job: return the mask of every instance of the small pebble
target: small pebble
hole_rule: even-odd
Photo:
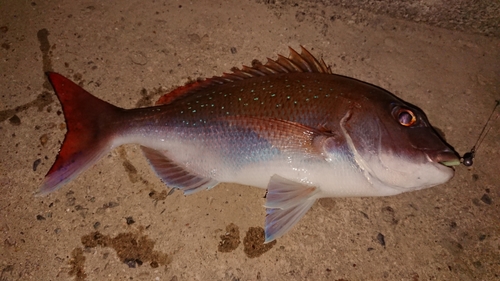
[[[33,171],[37,171],[36,170],[38,166],[41,162],[41,159],[38,159],[34,161],[33,164]]]
[[[126,217],[126,221],[127,225],[130,225],[136,222],[135,221],[132,217]]]
[[[377,236],[377,240],[381,245],[385,247],[386,243],[385,242],[385,237],[382,233],[378,233]]]
[[[491,197],[487,194],[485,194],[481,197],[481,201],[488,205],[491,205],[492,201]]]
[[[454,229],[455,228],[457,227],[457,223],[453,221],[450,223],[450,228]]]
[[[128,265],[129,268],[136,268],[136,260],[132,259],[126,259],[124,263]]]
[[[10,119],[9,117],[9,121],[12,125],[17,126],[21,124],[21,122],[20,118],[16,115],[12,116]]]
[[[41,139],[39,139],[42,146],[45,147],[45,146],[48,141],[48,136],[47,134],[43,134],[40,138]]]

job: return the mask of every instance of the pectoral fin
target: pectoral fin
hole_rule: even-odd
[[[268,186],[267,200],[265,205],[267,214],[266,216],[265,237],[265,243],[270,242],[280,237],[284,234],[299,221],[315,202],[318,197],[319,190],[315,187],[310,186],[292,181],[276,175],[272,176]]]
[[[148,160],[153,169],[166,185],[182,190],[186,196],[188,195],[204,189],[208,189],[213,187],[219,183],[217,181],[210,178],[200,176],[187,170],[171,160],[161,152],[150,148],[141,146],[141,148],[145,156]]]
[[[242,116],[229,116],[221,118],[221,120],[227,122],[227,127],[238,127],[252,132],[282,151],[297,152],[315,157],[321,155],[321,151],[315,146],[313,140],[317,137],[324,134],[319,130],[299,123],[279,119]]]

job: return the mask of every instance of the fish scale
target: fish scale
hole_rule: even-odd
[[[56,190],[90,167],[115,147],[128,143],[139,144],[150,165],[165,184],[189,194],[216,186],[220,182],[243,184],[267,189],[265,229],[266,243],[279,238],[297,223],[318,198],[353,196],[387,196],[434,186],[448,181],[453,175],[453,166],[460,163],[456,152],[436,133],[422,110],[400,99],[382,88],[349,77],[333,74],[323,61],[318,60],[302,47],[300,54],[291,49],[289,58],[281,56],[264,64],[256,63],[251,67],[243,67],[217,77],[193,82],[178,88],[160,98],[154,107],[122,109],[100,100],[60,74],[47,73],[62,105],[67,127],[66,136],[55,162],[45,177],[38,194],[43,195]]]
[[[268,77],[256,77],[250,80],[236,81],[220,85],[215,85],[210,89],[201,89],[193,94],[178,99],[166,105],[160,106],[160,110],[150,115],[164,115],[174,117],[166,119],[174,126],[200,126],[210,120],[220,119],[221,116],[256,116],[288,120],[315,127],[325,123],[329,116],[336,112],[335,108],[345,106],[352,106],[357,103],[351,101],[348,96],[344,97],[343,92],[355,91],[344,84],[352,83],[351,78],[327,74],[315,76],[313,81],[308,73],[292,73],[283,75],[273,75],[272,80]],[[154,117],[161,120],[161,116]],[[332,84],[338,87],[331,87]]]

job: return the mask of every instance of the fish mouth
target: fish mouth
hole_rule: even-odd
[[[428,153],[429,160],[432,162],[438,163],[444,166],[452,168],[453,166],[457,166],[461,164],[460,159],[460,158],[457,154],[457,153],[451,150],[447,150],[438,152],[434,155],[429,155]]]

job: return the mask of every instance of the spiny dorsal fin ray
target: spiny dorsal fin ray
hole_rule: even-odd
[[[293,49],[289,47],[289,53],[290,51],[289,59],[304,72],[318,72],[318,70],[315,66],[314,64],[308,64],[310,63]]]
[[[306,49],[302,46],[301,47],[301,54],[300,56],[306,61],[309,66],[313,67],[315,68],[308,72],[312,72],[323,73],[332,74],[331,69],[331,68],[327,66],[323,59],[322,58],[320,62]]]
[[[321,73],[332,74],[330,67],[327,66],[323,60],[319,61],[308,51],[302,45],[300,54],[290,47],[289,48],[290,53],[288,58],[278,54],[278,59],[274,60],[268,58],[266,64],[258,62],[254,62],[252,67],[244,66],[240,69],[236,68],[231,69],[232,73],[225,73],[221,76],[216,76],[203,80],[192,82],[180,87],[161,97],[156,103],[156,105],[164,104],[168,104],[182,97],[212,85],[222,84],[234,82],[240,80],[283,73],[298,72]]]

